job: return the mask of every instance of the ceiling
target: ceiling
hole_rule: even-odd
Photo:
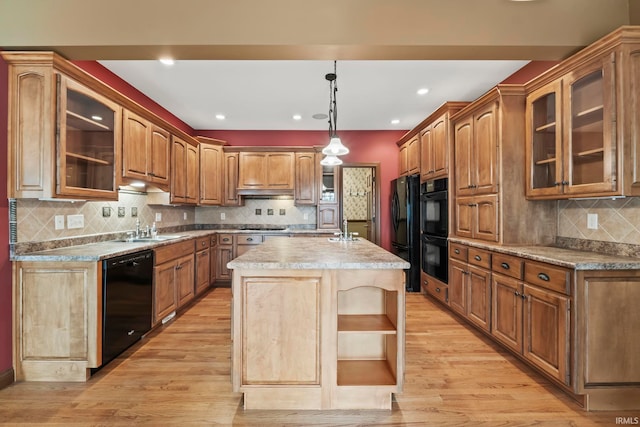
[[[155,60],[116,60],[99,62],[113,72],[196,130],[328,130],[327,118],[315,119],[312,115],[329,113],[329,83],[324,76],[334,70],[333,61],[305,60],[180,60],[169,66]],[[449,60],[445,61],[400,60],[396,61],[346,60],[337,62],[337,130],[368,130],[411,129],[446,101],[472,101],[525,65],[528,61]],[[424,95],[416,94],[421,87],[430,90]],[[295,114],[302,116],[299,120],[292,119]],[[221,114],[225,116],[224,120],[216,119]]]

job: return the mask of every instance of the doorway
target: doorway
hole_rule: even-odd
[[[376,244],[380,245],[380,226],[378,216],[380,209],[380,187],[378,179],[380,163],[353,163],[341,165],[340,193],[342,210],[341,215],[342,220],[347,219],[350,232],[357,232],[359,237],[364,238]]]

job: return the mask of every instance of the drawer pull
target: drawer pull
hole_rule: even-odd
[[[481,261],[482,260],[481,256],[477,255],[475,255],[474,259],[478,261]]]
[[[506,270],[509,270],[510,269],[510,265],[508,263],[504,262],[502,262],[501,265],[502,268]]]
[[[251,238],[246,238],[246,241],[253,241],[253,239]]]
[[[520,296],[520,293],[517,291],[515,291],[514,294],[516,297]]]
[[[454,251],[455,254],[460,254],[460,250],[456,248]]]
[[[540,273],[536,276],[540,279],[544,281],[550,281],[550,277],[546,274],[544,273]]]
[[[227,238],[223,238],[222,240],[223,242],[227,242],[231,239]]]
[[[204,242],[203,240],[201,243],[202,246],[205,246],[206,244],[205,240]]]
[[[428,286],[428,281],[426,280],[423,281],[424,286]]]
[[[435,289],[437,293],[440,293],[441,291],[442,290],[438,287]]]

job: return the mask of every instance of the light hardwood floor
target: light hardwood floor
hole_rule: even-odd
[[[107,426],[126,425],[177,426],[233,425],[244,426],[291,425],[346,426],[350,425],[477,426],[533,425],[568,426],[615,425],[617,416],[640,416],[632,413],[588,413],[512,356],[458,321],[454,315],[444,310],[435,302],[418,294],[407,294],[406,353],[406,375],[404,392],[396,397],[393,411],[242,411],[240,394],[231,392],[230,373],[230,288],[215,288],[160,332],[146,338],[96,374],[86,383],[17,383],[0,391],[0,425],[96,425]]]

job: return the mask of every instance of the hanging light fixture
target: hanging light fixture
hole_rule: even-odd
[[[336,61],[334,61],[334,73],[325,74],[325,79],[329,81],[330,94],[329,113],[329,132],[330,142],[321,152],[327,156],[321,161],[321,165],[332,166],[341,164],[342,162],[337,156],[345,155],[349,153],[349,149],[343,145],[337,134],[337,105],[336,101],[337,85],[337,70]]]

